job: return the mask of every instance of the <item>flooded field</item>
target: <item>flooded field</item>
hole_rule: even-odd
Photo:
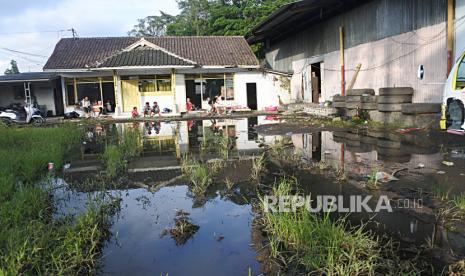
[[[264,230],[256,226],[262,215],[258,200],[282,177],[293,177],[300,191],[314,199],[320,195],[342,196],[348,203],[351,196],[388,197],[393,211],[344,213],[330,216],[347,218],[351,226],[362,226],[382,240],[389,240],[400,245],[396,250],[401,259],[421,263],[423,273],[434,274],[465,256],[465,229],[461,222],[465,199],[465,149],[460,141],[442,144],[439,138],[411,132],[393,133],[354,130],[338,131],[315,130],[282,125],[271,116],[246,119],[113,124],[86,126],[84,140],[65,165],[63,176],[54,179],[55,216],[78,213],[89,204],[89,198],[110,197],[118,200],[118,207],[112,215],[109,239],[104,243],[98,267],[100,274],[175,275],[248,275],[275,274],[275,267],[287,274],[294,270],[284,267],[280,260],[273,261]],[[117,164],[108,149],[110,145],[126,145],[127,163]],[[116,173],[114,177],[108,177],[113,167]]]

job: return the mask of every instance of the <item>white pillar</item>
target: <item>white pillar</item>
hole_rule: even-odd
[[[184,74],[176,74],[175,77],[175,95],[177,108],[178,112],[186,112],[186,93],[185,78]]]

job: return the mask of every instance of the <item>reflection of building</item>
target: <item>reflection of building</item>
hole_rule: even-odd
[[[162,111],[166,108],[174,113],[185,112],[186,97],[198,108],[208,108],[208,100],[217,96],[221,97],[223,105],[233,108],[241,108],[262,109],[266,106],[278,105],[278,94],[283,90],[280,85],[270,80],[270,76],[258,70],[260,64],[243,37],[153,37],[147,38],[119,37],[117,38],[66,38],[59,41],[52,55],[44,67],[45,71],[56,73],[62,77],[61,86],[65,110],[70,111],[74,109],[74,105],[87,96],[93,103],[109,102],[116,115],[128,116],[135,106],[140,110],[146,102],[157,102]]]
[[[324,131],[324,132],[308,134],[292,134],[292,141],[296,149],[296,153],[301,154],[304,159],[313,162],[322,161],[336,169],[343,167],[346,172],[358,175],[369,175],[389,164],[400,163],[407,168],[414,168],[421,164],[430,169],[435,169],[439,168],[442,158],[442,154],[436,149],[426,148],[404,143],[400,141],[390,141],[391,143],[371,137],[341,132],[332,132]]]

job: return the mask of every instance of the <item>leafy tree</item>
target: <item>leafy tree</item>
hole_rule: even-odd
[[[136,36],[157,36],[162,35],[187,36],[212,35],[227,36],[244,36],[248,34],[252,28],[281,6],[294,0],[176,0],[181,14],[174,16],[170,16],[164,13],[159,16],[150,16],[139,20],[139,24],[128,34]],[[261,45],[253,47],[257,55],[261,56]]]
[[[172,23],[175,19],[175,17],[163,12],[159,12],[162,14],[159,16],[149,16],[142,19],[138,19],[138,24],[134,25],[134,29],[128,32],[128,35],[132,36],[141,37],[151,36],[152,37],[162,36],[166,34],[166,30],[168,25]]]
[[[17,62],[15,60],[11,60],[10,63],[11,68],[6,69],[4,73],[5,75],[8,74],[18,74],[19,72],[18,65],[17,67]]]

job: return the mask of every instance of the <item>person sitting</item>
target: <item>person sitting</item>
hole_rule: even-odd
[[[107,100],[106,107],[106,111],[107,113],[111,113],[112,111],[112,105],[110,100]]]
[[[190,98],[187,98],[186,101],[186,112],[188,113],[193,109],[193,105],[190,100]]]
[[[147,117],[151,115],[151,108],[149,102],[145,102],[147,103],[145,104],[143,112],[144,118]]]
[[[139,117],[139,113],[137,107],[134,107],[131,114],[133,119],[135,119]]]
[[[87,117],[88,115],[91,111],[91,103],[87,96],[86,97],[85,96],[81,102],[82,108],[83,108],[86,115]]]
[[[154,102],[151,110],[151,116],[156,115],[157,115],[161,116],[160,112],[160,108],[157,102]]]

